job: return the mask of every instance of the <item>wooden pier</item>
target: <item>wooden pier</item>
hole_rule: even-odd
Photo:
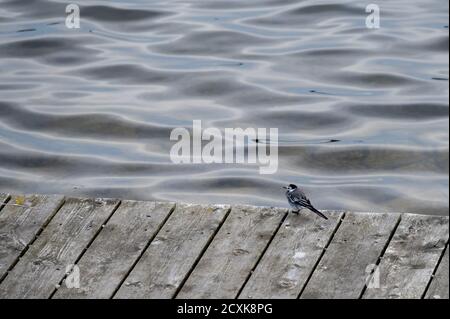
[[[344,212],[328,211],[329,220],[322,219],[311,213],[296,215],[288,213],[287,209],[249,206],[203,205],[104,199],[67,198],[57,195],[0,195],[0,298],[279,298],[449,298],[449,258],[448,254],[449,216]]]

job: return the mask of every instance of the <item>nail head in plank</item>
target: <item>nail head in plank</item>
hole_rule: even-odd
[[[426,295],[426,298],[431,299],[449,299],[449,249],[447,245],[445,253],[439,265],[435,275],[432,280],[429,288]]]
[[[313,214],[299,214],[301,215],[290,214],[282,225],[239,297],[240,298],[286,298],[297,298],[315,265],[320,257],[334,232],[343,214],[342,212],[325,212],[330,219],[326,220]]]
[[[46,225],[62,204],[64,197],[57,195],[14,195],[10,200],[8,205],[5,206],[0,215],[0,279],[4,277],[9,268],[16,262],[22,252],[34,239],[40,230]]]
[[[115,298],[172,298],[185,278],[227,214],[229,207],[221,205],[213,206],[180,204],[164,225],[117,293]]]
[[[65,298],[88,298],[93,299],[108,298],[112,296],[141,254],[151,239],[161,227],[175,205],[170,203],[131,201],[122,201],[120,206],[102,230],[77,264],[80,272],[80,287],[69,288],[63,283],[53,297],[58,299]]]
[[[287,211],[286,209],[245,206],[234,206],[221,228],[177,296],[177,298],[236,298],[244,283],[280,224]]]
[[[0,298],[48,298],[63,278],[67,267],[75,263],[79,257],[115,209],[120,201],[109,199],[79,199],[71,198],[66,200],[63,206],[7,276],[0,286]]]
[[[424,215],[404,214],[402,219],[379,265],[380,287],[366,290],[363,298],[391,298],[412,299],[421,298],[448,240],[448,217],[444,216],[430,216]]]
[[[353,299],[359,297],[365,285],[365,279],[369,274],[368,269],[371,265],[375,265],[397,224],[400,215],[396,214],[364,213],[347,213],[335,235],[300,297],[306,299],[317,299],[321,298],[330,299]]]

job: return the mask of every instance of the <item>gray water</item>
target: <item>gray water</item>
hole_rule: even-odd
[[[112,1],[0,0],[0,191],[22,193],[58,193],[77,196],[100,196],[136,199],[210,203],[234,203],[287,206],[280,186],[290,183],[301,185],[318,208],[366,211],[394,211],[447,215],[449,206],[448,0],[376,0],[381,10],[380,29],[367,29],[365,22],[367,1],[224,0],[170,1],[118,0]],[[279,169],[275,175],[260,175],[257,166],[239,164],[173,164],[168,155],[174,142],[168,139],[174,127],[191,127],[193,119],[202,120],[203,127],[268,127],[279,127]],[[81,6],[81,29],[67,29],[65,7],[71,2]]]

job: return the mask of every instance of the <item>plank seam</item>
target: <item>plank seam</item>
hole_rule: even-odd
[[[98,236],[102,230],[104,225],[106,225],[109,220],[110,220],[121,204],[121,200],[119,200],[115,207],[112,210],[112,211],[105,221],[99,228],[97,231],[80,254],[76,259],[73,264],[76,265],[94,241]],[[48,299],[52,299],[52,298],[55,294],[60,286],[62,285],[63,281],[67,278],[68,274],[66,273],[54,289],[48,298]],[[96,199],[94,197],[93,201],[95,202]],[[95,205],[94,204],[93,209],[94,210],[95,209]]]
[[[403,214],[400,214],[392,231],[388,239],[379,256],[375,264],[375,266],[368,276],[370,277],[376,270],[377,268],[380,264],[392,240],[395,234],[402,219]],[[367,283],[365,283],[363,288],[358,298],[358,299],[362,299],[365,292],[366,292],[367,288]]]
[[[0,205],[0,213],[1,211],[7,204],[10,200],[11,199],[11,195],[9,194],[8,193],[6,197]]]
[[[303,293],[307,286],[315,271],[323,257],[332,241],[335,235],[339,229],[346,216],[346,212],[343,212],[341,217],[338,222],[329,239],[322,251],[319,257],[311,270],[296,299],[299,299]]]
[[[440,264],[441,264],[443,258],[444,258],[446,250],[448,249],[449,241],[447,238],[447,242],[443,249],[440,257],[433,271],[423,293],[421,297],[421,299],[424,299],[428,291],[431,284],[435,277],[435,276]]]
[[[160,224],[159,226],[146,244],[142,251],[137,258],[133,263],[130,268],[121,280],[109,298],[110,299],[114,298],[114,297],[117,293],[123,284],[129,276],[143,256],[149,247],[160,231],[166,223],[175,210],[176,208],[176,203],[174,203],[171,209],[167,215]]]
[[[171,299],[175,299],[192,273],[201,259],[220,230],[230,214],[232,210],[231,206],[226,213],[223,219],[215,231],[209,239],[198,256],[197,257],[192,266],[186,274],[179,286],[176,290]]]
[[[247,276],[234,299],[238,299],[246,285],[250,279],[252,275],[268,249],[275,237],[281,227],[287,218],[289,214],[289,209],[284,215],[268,242],[256,262]]]
[[[65,203],[65,197],[63,197],[60,204],[54,210],[54,211],[48,218],[45,222],[39,229],[36,233],[36,234],[33,238],[29,243],[30,244],[26,245],[19,255],[8,268],[2,278],[0,278],[0,285],[17,264],[37,239],[46,227],[56,215],[60,210],[61,208]],[[12,198],[11,195],[8,200]]]

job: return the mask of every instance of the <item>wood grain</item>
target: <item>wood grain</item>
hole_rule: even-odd
[[[396,214],[366,213],[347,213],[335,235],[307,285],[300,297],[303,298],[314,299],[318,298],[325,299],[353,299],[359,297],[365,286],[366,277],[371,273],[368,271],[371,265],[375,265],[396,226],[400,216]]]
[[[160,228],[174,207],[173,203],[166,203],[131,201],[122,201],[120,206],[105,226],[92,244],[77,264],[80,271],[80,288],[69,288],[63,284],[52,298],[88,298],[92,299],[111,298],[131,268]]]
[[[402,219],[383,257],[379,266],[380,282],[380,287],[366,290],[363,298],[390,298],[413,299],[421,298],[423,294],[448,240],[448,217],[442,216],[425,216],[421,215],[405,214]]]
[[[117,206],[120,201],[109,199],[77,199],[69,198],[59,211],[0,285],[0,298],[49,298],[55,288],[64,278],[66,267],[74,264]]]
[[[329,218],[329,220],[325,220],[313,214],[299,214],[301,215],[290,214],[283,224],[240,295],[239,298],[297,298],[303,286],[306,282],[312,271],[314,266],[323,252],[331,237],[336,229],[343,214],[342,212],[324,212]]]
[[[8,205],[4,207],[0,214],[0,280],[4,278],[8,270],[18,259],[20,255],[35,238],[39,231],[46,225],[63,203],[64,196],[54,195],[16,195],[11,197]]]
[[[448,216],[437,216],[406,214],[354,213],[326,212],[330,219],[324,220],[312,214],[288,215],[286,209],[268,207],[180,204],[149,202],[70,198],[65,200],[62,196],[0,194],[0,282],[0,298],[254,298],[422,298],[449,299],[449,287]],[[80,287],[68,288],[76,269],[80,270]]]
[[[250,274],[281,222],[287,211],[286,209],[279,209],[264,207],[240,206],[234,206],[225,222],[207,250],[182,288],[176,298],[236,298],[241,288]]]
[[[1,204],[5,203],[8,198],[9,198],[9,194],[4,193],[0,193],[0,204]],[[3,205],[0,205],[0,212],[1,210],[1,206]]]
[[[439,265],[436,273],[426,294],[425,298],[430,299],[449,299],[449,250],[448,245],[445,253]]]
[[[147,249],[145,253],[119,290],[115,298],[172,298],[181,284],[224,219],[229,210],[229,206],[195,205],[183,204],[177,206],[174,212]]]

